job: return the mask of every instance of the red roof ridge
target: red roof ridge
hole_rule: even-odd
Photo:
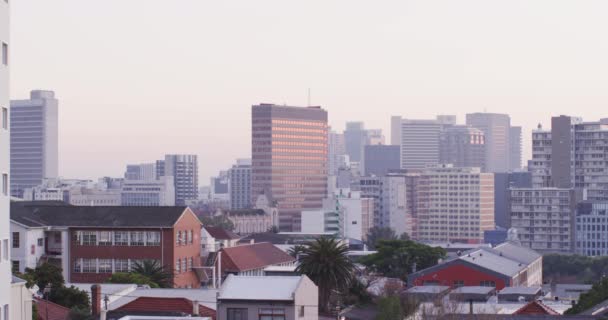
[[[540,314],[534,310],[529,308],[532,307],[536,307],[540,308],[545,312],[541,314],[556,315],[561,315],[560,313],[551,308],[540,301],[536,300],[529,302],[513,313],[514,315],[517,314]]]

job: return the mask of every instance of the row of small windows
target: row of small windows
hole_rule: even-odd
[[[160,246],[160,241],[161,235],[159,231],[76,231],[74,234],[74,240],[76,244],[87,246]]]
[[[108,259],[86,258],[81,258],[79,259],[75,259],[74,264],[73,272],[78,273],[104,273],[125,272],[129,272],[133,270],[137,264],[142,264],[144,260],[132,259]],[[160,260],[152,260],[158,265],[160,265]]]

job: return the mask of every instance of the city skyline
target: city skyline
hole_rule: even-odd
[[[550,3],[556,15],[545,15],[547,1],[501,5],[493,1],[468,1],[481,10],[466,10],[471,7],[442,1],[445,10],[438,11],[432,3],[414,1],[375,6],[349,2],[349,12],[342,11],[344,3],[287,5],[279,2],[218,4],[187,2],[167,10],[163,4],[152,2],[142,11],[138,4],[112,1],[90,7],[67,1],[52,3],[27,0],[14,3],[12,32],[19,35],[12,44],[12,99],[24,99],[32,88],[54,90],[60,102],[60,176],[77,177],[120,176],[124,163],[151,161],[164,153],[191,153],[199,155],[201,182],[228,166],[237,158],[249,158],[249,106],[264,102],[306,106],[309,87],[312,105],[320,105],[328,111],[332,129],[342,131],[345,122],[364,120],[367,128],[382,128],[386,136],[390,127],[390,116],[397,115],[413,119],[432,118],[436,114],[457,114],[459,123],[464,123],[464,114],[483,111],[511,114],[513,124],[523,126],[524,163],[530,156],[530,132],[539,122],[549,128],[546,114],[580,116],[586,119],[602,118],[600,107],[607,103],[604,76],[608,68],[603,58],[608,50],[601,42],[592,41],[608,23],[599,15],[608,5],[601,2],[590,2],[583,6],[559,1]],[[173,24],[158,24],[159,19],[180,20]],[[339,25],[331,18],[338,12],[343,14]],[[131,16],[138,16],[138,26],[130,25]],[[217,28],[225,29],[222,37],[213,33]],[[116,22],[111,26],[101,22],[109,18]],[[161,130],[168,122],[171,134]],[[169,40],[160,47],[159,36]],[[191,39],[203,39],[202,44],[193,43]],[[244,58],[236,52],[250,52]],[[338,35],[344,40],[333,43]],[[316,15],[315,24],[308,23]]]

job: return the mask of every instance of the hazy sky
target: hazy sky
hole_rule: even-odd
[[[198,153],[201,185],[208,183],[208,177],[231,165],[235,158],[250,156],[250,105],[262,102],[306,105],[308,87],[312,89],[312,103],[328,109],[331,125],[341,131],[346,120],[363,120],[369,128],[382,128],[390,138],[390,115],[400,115],[411,118],[430,118],[437,114],[457,114],[459,122],[464,122],[464,113],[482,111],[511,113],[513,124],[524,126],[524,158],[530,157],[529,133],[540,121],[548,127],[551,115],[566,114],[583,116],[588,121],[608,115],[608,18],[608,1],[547,0],[411,1],[320,1],[254,0],[232,1],[180,0],[109,0],[99,1],[65,0],[20,0],[11,2],[12,12],[12,98],[23,98],[34,88],[55,90],[60,102],[60,174],[65,177],[121,176],[126,163],[150,162],[166,153]]]

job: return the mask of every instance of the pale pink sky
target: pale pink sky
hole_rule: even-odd
[[[328,1],[242,0],[236,1],[180,0],[126,0],[84,1],[68,0],[21,0],[12,2],[12,98],[24,98],[32,88],[55,90],[60,102],[60,175],[67,177],[121,176],[126,163],[149,162],[167,153],[198,153],[202,185],[207,183],[208,177],[231,165],[235,158],[250,156],[250,105],[265,102],[305,105],[308,87],[312,88],[312,102],[329,110],[330,124],[341,130],[347,120],[364,120],[368,128],[382,128],[388,137],[391,114],[412,118],[430,118],[437,114],[457,114],[461,123],[466,112],[482,111],[511,113],[513,123],[525,127],[525,159],[530,155],[529,134],[539,121],[548,126],[551,115],[566,114],[583,116],[588,121],[608,116],[608,82],[607,1],[514,0],[442,1],[372,1],[344,0]]]

